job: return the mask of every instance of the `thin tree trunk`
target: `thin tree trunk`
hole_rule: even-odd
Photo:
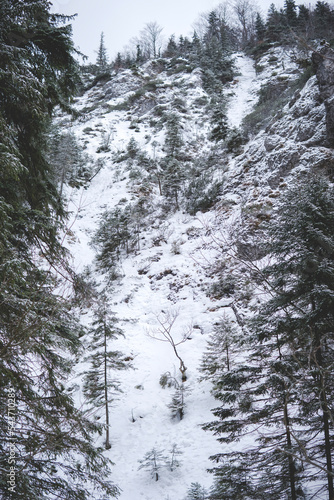
[[[333,471],[332,466],[332,462],[330,440],[329,420],[328,415],[328,408],[325,390],[324,391],[324,387],[321,391],[321,404],[323,415],[322,414],[323,420],[323,425],[325,441],[325,445],[326,463],[328,472],[332,473]],[[329,496],[329,500],[334,500],[334,494],[333,477],[331,474],[327,474]],[[321,376],[322,380],[324,378]]]
[[[162,196],[162,191],[161,178],[158,176],[157,176],[159,191],[160,196]]]
[[[314,328],[315,340],[315,358],[317,367],[320,369],[320,398],[322,414],[323,426],[324,437],[325,445],[326,465],[328,473],[327,474],[329,500],[334,500],[334,495],[333,472],[331,452],[330,434],[329,421],[328,414],[329,416],[329,410],[327,402],[326,387],[323,372],[323,361],[321,340],[318,333],[316,328]],[[312,300],[312,309],[315,310],[315,305]]]
[[[290,452],[288,456],[289,466],[290,489],[291,489],[291,500],[297,500],[295,482],[296,484],[295,471],[295,467],[294,460],[291,454],[292,452],[292,445],[290,428],[289,423],[289,419],[286,394],[284,397],[284,423],[286,431],[286,435],[288,451]]]
[[[229,351],[229,347],[227,342],[226,345],[226,352],[227,366],[227,370],[230,371],[230,364]]]
[[[291,436],[289,416],[288,410],[288,406],[287,389],[285,381],[284,383],[284,422],[288,452],[289,474],[290,485],[291,495],[291,500],[297,500],[296,491],[295,463],[292,454],[293,450],[292,449],[292,441]],[[279,358],[282,362],[283,357],[278,343]],[[279,339],[277,337],[277,344]]]
[[[187,369],[182,359],[179,355],[177,351],[176,347],[174,343],[172,343],[172,346],[174,350],[176,356],[179,360],[180,361],[180,365],[179,369],[181,373],[182,377],[182,382],[184,382],[187,380],[186,371]]]
[[[107,341],[106,332],[104,335],[104,379],[105,399],[106,421],[106,440],[105,447],[107,450],[111,448],[109,430],[109,417],[108,396],[108,390],[107,369]]]

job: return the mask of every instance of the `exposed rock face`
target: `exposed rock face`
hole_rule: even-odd
[[[329,147],[334,147],[334,51],[328,47],[324,47],[318,52],[314,52],[312,58],[315,68],[320,90],[321,96],[325,103],[326,109],[326,121],[327,143]]]
[[[226,185],[226,189],[236,192],[240,192],[244,189],[242,196],[246,203],[254,202],[262,192],[262,196],[276,197],[290,176],[299,178],[309,171],[319,172],[324,171],[330,176],[334,169],[334,152],[328,145],[326,123],[326,109],[316,76],[312,76],[301,90],[296,93],[292,101],[282,109],[281,118],[275,120],[265,131],[258,134],[245,148],[243,153],[236,159],[230,186]],[[334,74],[334,61],[333,63],[333,76]]]

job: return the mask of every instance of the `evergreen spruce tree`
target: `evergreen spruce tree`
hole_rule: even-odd
[[[239,339],[239,344],[241,344],[241,334],[228,316],[223,316],[219,322],[215,325],[214,330],[208,341],[206,350],[202,358],[200,370],[203,374],[202,379],[212,380],[213,386],[213,394],[217,389],[215,386],[215,381],[219,379],[221,371],[222,372],[230,371],[233,366],[233,363],[236,353],[240,349],[237,347]]]
[[[211,42],[213,38],[214,39],[220,40],[220,23],[216,11],[211,11],[208,16],[208,26],[207,30],[205,34],[205,38],[206,42]]]
[[[277,498],[287,497],[296,500],[298,491],[301,492],[301,463],[292,458],[297,452],[291,437],[290,426],[299,422],[294,416],[296,395],[293,384],[287,382],[289,376],[295,375],[299,365],[293,361],[293,357],[289,358],[290,368],[287,367],[287,359],[280,358],[280,346],[272,342],[264,347],[250,349],[255,341],[251,337],[248,342],[248,356],[228,371],[220,372],[215,380],[214,392],[217,399],[221,402],[221,406],[212,411],[218,420],[205,425],[204,429],[212,431],[219,436],[219,442],[229,444],[235,442],[235,450],[227,453],[220,453],[210,457],[216,465],[211,471],[215,476],[215,484],[213,490],[213,498],[240,498],[265,499],[270,494]],[[245,446],[244,439],[252,437],[253,446]],[[243,344],[239,350],[245,349],[247,344]],[[242,446],[236,445],[239,440]]]
[[[162,182],[162,191],[165,197],[174,202],[177,211],[179,208],[179,193],[181,189],[182,182],[185,176],[180,159],[181,159],[181,149],[183,145],[183,141],[181,133],[181,127],[179,114],[174,113],[170,113],[167,120],[166,127],[166,133],[164,149],[166,153],[165,157],[161,161],[161,167],[163,179]]]
[[[91,244],[98,251],[96,259],[100,269],[108,273],[111,279],[117,278],[117,266],[122,256],[122,252],[129,253],[133,236],[130,229],[130,207],[121,208],[117,206],[114,210],[103,212],[100,223]]]
[[[97,52],[97,56],[96,63],[98,70],[99,73],[105,73],[108,68],[108,58],[104,40],[104,33],[102,32],[100,36],[100,41],[99,48]]]
[[[133,138],[132,136],[127,146],[127,151],[129,158],[134,159],[138,154],[140,150],[137,141]]]
[[[233,80],[233,61],[230,54],[231,38],[231,34],[230,30],[222,18],[221,20],[216,11],[211,11],[208,16],[208,26],[203,38],[203,46],[200,55],[200,66],[202,70],[202,75],[203,87],[207,92],[215,94],[220,94],[222,90],[222,84]]]
[[[186,395],[189,391],[189,390],[185,385],[184,383],[181,383],[176,389],[174,394],[172,398],[172,402],[168,405],[171,411],[172,418],[176,418],[181,421],[184,417],[186,405],[185,399]]]
[[[186,496],[185,500],[205,500],[209,498],[207,490],[200,484],[200,483],[196,482],[195,483],[191,483],[191,484],[187,492],[187,496]]]
[[[161,160],[161,167],[163,178],[162,187],[162,191],[164,195],[172,203],[177,211],[180,207],[179,192],[180,194],[182,180],[184,179],[184,174],[182,170],[181,164],[179,160],[173,157],[167,157]]]
[[[170,471],[172,472],[177,468],[181,466],[181,463],[178,458],[179,457],[184,453],[181,451],[176,443],[174,443],[171,448],[169,454],[170,452],[170,455],[166,462],[166,464]]]
[[[326,2],[318,0],[315,7],[314,13],[315,36],[318,38],[325,38],[333,36],[333,29],[334,13],[329,4]]]
[[[123,60],[121,54],[122,53],[118,53],[116,57],[116,59],[114,63],[114,68],[117,73],[123,66]]]
[[[285,16],[288,24],[291,27],[295,27],[297,24],[297,7],[294,0],[285,0],[284,9]]]
[[[54,181],[58,189],[59,197],[62,198],[64,188],[66,183],[72,187],[78,187],[87,182],[93,173],[93,168],[89,156],[82,151],[74,134],[70,132],[61,133],[58,127],[51,127],[48,144],[48,158],[54,174]]]
[[[256,16],[255,26],[256,38],[258,42],[260,42],[264,40],[266,31],[266,27],[264,22],[262,18],[260,13],[258,12]]]
[[[169,38],[166,50],[164,54],[164,57],[171,58],[177,56],[179,51],[178,52],[178,47],[176,42],[175,39],[175,35],[173,35]]]
[[[182,53],[183,55],[184,47],[184,39],[183,35],[180,35],[178,43],[178,47],[181,55]]]
[[[170,157],[177,158],[180,156],[180,150],[183,145],[183,141],[182,137],[181,130],[180,116],[175,112],[169,114],[167,118],[166,127],[166,134],[164,148],[166,152],[166,155]]]
[[[71,301],[60,296],[63,275],[71,282],[73,275],[67,261],[67,253],[61,245],[60,232],[65,230],[64,210],[53,180],[54,174],[46,159],[46,134],[53,108],[58,105],[69,110],[69,101],[79,80],[71,34],[70,18],[49,13],[50,2],[43,0],[31,0],[27,2],[4,0],[0,4],[0,127],[1,138],[0,153],[1,182],[0,191],[0,408],[0,467],[2,472],[0,480],[0,495],[2,499],[21,498],[27,500],[56,498],[87,499],[91,485],[97,491],[115,497],[118,489],[108,480],[110,473],[108,462],[93,442],[93,433],[101,431],[100,426],[91,423],[74,405],[74,389],[66,386],[71,370],[74,356],[80,349],[78,321],[71,310]],[[15,461],[15,484],[11,491],[7,482],[8,459]],[[9,399],[15,407],[14,416],[9,414]]]
[[[145,455],[143,459],[139,461],[140,463],[138,470],[145,469],[149,471],[151,475],[151,477],[158,481],[160,472],[166,465],[166,460],[168,459],[164,456],[163,452],[159,450],[154,447],[147,453]]]
[[[202,57],[202,45],[199,37],[196,31],[194,31],[192,39],[192,45],[191,50],[190,59],[195,65],[199,65]]]
[[[95,318],[92,325],[92,339],[88,348],[93,352],[88,358],[91,362],[91,366],[84,378],[84,393],[89,403],[98,408],[104,409],[105,415],[105,425],[106,433],[105,448],[110,450],[110,405],[114,392],[119,390],[119,383],[115,376],[115,371],[126,369],[130,366],[124,360],[124,355],[119,351],[110,350],[111,342],[124,333],[116,326],[117,320],[110,314],[108,302],[105,297],[102,297],[95,313]]]
[[[268,12],[266,26],[267,26],[266,33],[266,39],[270,42],[274,42],[281,41],[282,34],[286,29],[284,26],[285,23],[283,22],[281,13],[277,10],[274,4],[271,4]]]
[[[216,142],[219,142],[226,139],[229,130],[227,120],[224,103],[220,102],[214,106],[211,119],[212,129],[210,135],[210,139]]]
[[[136,56],[136,63],[139,65],[143,63],[145,59],[143,53],[142,49],[140,45],[141,44],[137,44],[136,51],[137,49]]]
[[[306,40],[312,37],[313,27],[311,22],[311,16],[310,9],[304,5],[303,4],[298,6],[298,11],[297,26],[298,30]]]

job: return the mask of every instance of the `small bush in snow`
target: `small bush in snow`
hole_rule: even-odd
[[[184,500],[206,500],[208,497],[208,491],[197,482],[194,483],[191,483],[190,487],[188,490],[187,495]]]
[[[165,456],[165,452],[154,447],[147,453],[145,455],[143,459],[139,461],[140,465],[138,468],[138,470],[144,469],[150,472],[152,479],[159,480],[159,476],[160,472],[163,468],[170,470],[172,472],[182,464],[178,459],[178,457],[183,454],[179,449],[175,442],[169,452],[169,457]]]
[[[171,252],[173,255],[177,255],[181,254],[180,246],[182,243],[182,241],[178,239],[172,242],[171,248]]]
[[[177,382],[176,378],[171,375],[170,372],[166,372],[161,375],[159,382],[159,383],[163,389],[164,388],[169,387],[167,388],[175,387],[179,387],[179,383]]]
[[[189,391],[188,387],[186,387],[183,383],[178,387],[177,387],[172,399],[171,403],[167,406],[171,410],[171,414],[173,419],[175,418],[179,420],[182,420],[184,416],[186,407],[185,398],[186,395]]]
[[[143,469],[148,470],[153,478],[158,482],[160,470],[164,467],[166,463],[167,457],[164,456],[163,451],[159,450],[154,447],[152,450],[145,454],[144,458],[141,460],[139,460],[140,465],[137,470]]]
[[[179,450],[178,446],[175,442],[170,450],[170,454],[169,457],[166,462],[166,464],[170,471],[172,472],[181,465],[181,463],[178,459],[178,457],[184,453],[180,450]]]

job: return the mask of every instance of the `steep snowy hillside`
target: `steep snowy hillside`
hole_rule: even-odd
[[[200,425],[213,419],[210,410],[218,404],[210,393],[210,382],[201,380],[199,366],[210,333],[224,315],[229,316],[241,333],[242,315],[247,313],[249,299],[234,289],[217,290],[224,272],[226,277],[233,266],[226,253],[226,271],[217,270],[216,263],[233,225],[241,216],[246,223],[239,247],[248,244],[249,230],[266,217],[290,178],[300,176],[311,167],[319,169],[333,162],[333,152],[323,145],[326,131],[325,105],[321,102],[316,77],[310,78],[301,90],[296,90],[274,121],[266,121],[266,131],[250,130],[250,140],[236,151],[223,152],[210,139],[211,121],[206,107],[209,97],[202,88],[200,69],[189,72],[173,72],[151,61],[134,72],[130,70],[121,71],[108,81],[101,81],[77,99],[75,107],[80,114],[74,121],[60,114],[56,120],[60,127],[70,128],[95,165],[100,165],[84,188],[67,189],[68,208],[72,213],[71,238],[67,243],[73,256],[75,270],[82,273],[89,265],[101,291],[104,287],[103,275],[95,269],[95,249],[91,244],[104,212],[116,208],[134,207],[132,217],[142,201],[147,209],[137,222],[140,227],[135,244],[129,252],[121,251],[117,278],[108,290],[112,308],[124,333],[124,338],[113,341],[113,349],[122,350],[132,361],[133,369],[117,373],[122,392],[116,393],[111,410],[111,449],[105,452],[114,463],[112,480],[122,489],[120,500],[183,500],[191,483],[197,482],[209,489],[212,479],[207,470],[212,464],[209,459],[220,447],[213,435],[203,430]],[[165,113],[176,113],[180,121],[185,163],[203,163],[199,175],[210,175],[210,182],[220,183],[217,198],[207,210],[186,210],[182,203],[173,211],[165,209],[159,190],[158,173],[144,168],[148,157],[153,162],[163,158],[166,138]],[[256,106],[260,89],[272,89],[281,94],[291,82],[297,82],[301,72],[293,54],[279,49],[273,49],[257,62],[257,72],[251,58],[239,53],[235,55],[237,75],[233,83],[226,87],[228,125],[239,128],[242,121]],[[175,389],[161,386],[159,382],[161,375],[168,373],[181,384],[179,362],[170,343],[162,341],[161,329],[168,326],[187,369],[184,418],[173,419],[169,408]],[[180,466],[173,470],[163,465],[157,482],[146,469],[139,469],[140,461],[154,448],[170,459],[174,443],[178,446]],[[79,385],[88,363],[77,366],[77,381]],[[131,153],[130,145],[146,155],[143,161]],[[89,323],[90,314],[83,309],[83,321]],[[85,405],[83,395],[77,393],[81,403]]]

